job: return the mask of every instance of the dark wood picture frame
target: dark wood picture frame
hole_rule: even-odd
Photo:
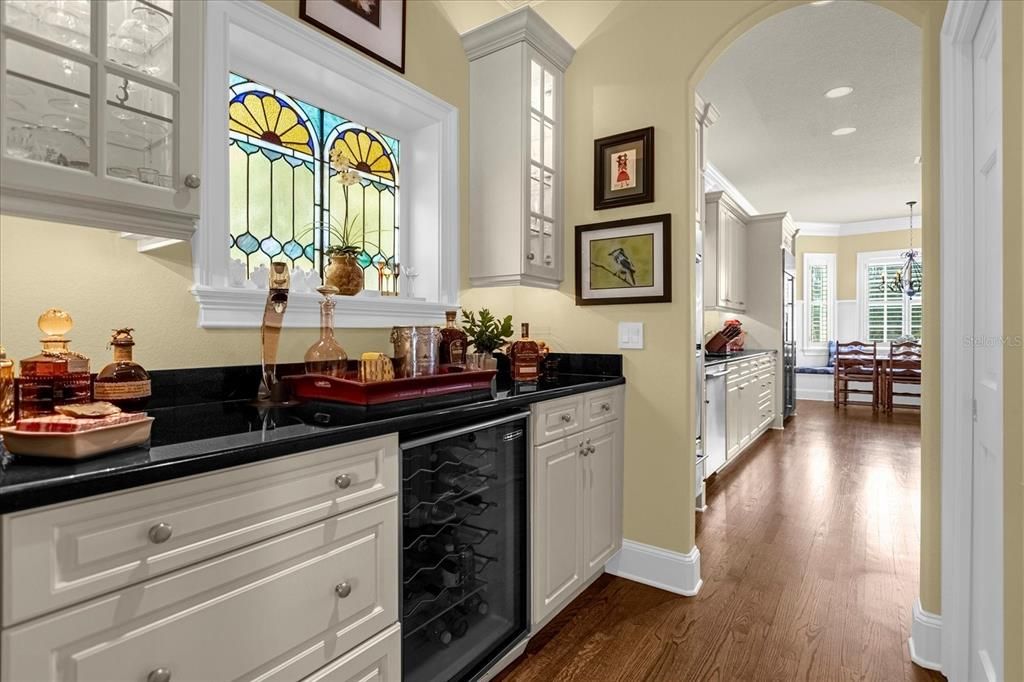
[[[599,210],[645,203],[650,203],[654,201],[655,162],[654,127],[648,127],[597,139],[594,143],[594,210]],[[639,180],[642,184],[640,191],[616,197],[607,195],[607,183],[610,176],[610,163],[606,165],[606,150],[634,142],[643,147],[643,157],[638,165],[641,172]]]
[[[671,252],[671,214],[662,214],[575,226],[574,253],[575,286],[576,306],[592,305],[611,305],[657,303],[667,303],[672,301]],[[662,294],[650,296],[596,298],[584,298],[582,272],[585,262],[582,256],[583,234],[587,232],[654,223],[662,223]],[[589,257],[585,263],[589,266]]]
[[[334,28],[325,24],[317,19],[310,16],[307,11],[307,0],[299,0],[299,16],[301,20],[319,29],[353,48],[401,73],[405,74],[406,43],[407,0],[402,0],[401,41],[401,62],[397,64],[383,57],[367,47],[344,35]]]

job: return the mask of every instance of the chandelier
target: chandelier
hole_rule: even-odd
[[[890,291],[903,294],[911,299],[922,292],[923,277],[922,268],[919,258],[919,252],[913,248],[913,211],[916,201],[908,201],[910,215],[909,234],[909,249],[901,254],[905,261],[901,269],[887,285]]]

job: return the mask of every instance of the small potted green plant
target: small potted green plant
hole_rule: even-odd
[[[488,309],[484,308],[477,313],[463,310],[463,329],[466,333],[476,352],[470,355],[468,359],[470,366],[485,369],[495,368],[498,364],[493,354],[506,343],[513,335],[512,316],[508,315],[503,319],[496,318]]]

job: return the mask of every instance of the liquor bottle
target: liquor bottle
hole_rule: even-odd
[[[454,537],[446,532],[436,537],[424,538],[419,540],[416,545],[417,552],[439,558],[454,553],[456,546]]]
[[[427,638],[433,642],[439,643],[444,646],[448,646],[451,642],[453,637],[452,633],[442,619],[437,619],[428,626],[425,630]]]
[[[465,366],[468,341],[467,333],[456,326],[456,317],[457,311],[446,311],[446,326],[441,329],[440,356],[440,363],[461,366]]]
[[[107,365],[97,374],[94,385],[94,399],[108,401],[128,412],[143,410],[151,397],[151,383],[149,373],[132,359],[132,349],[135,344],[130,328],[115,329],[109,345],[113,347],[113,362]]]
[[[486,615],[489,611],[489,603],[481,597],[479,593],[470,596],[459,605],[457,610],[466,615]]]
[[[14,372],[13,361],[7,358],[5,349],[0,345],[0,427],[5,427],[13,425],[15,421],[14,414]]]
[[[412,528],[418,528],[427,525],[445,523],[451,520],[455,514],[455,509],[450,503],[444,502],[435,502],[437,503],[422,504],[412,509],[408,514],[408,525]]]
[[[320,335],[318,339],[306,352],[304,358],[306,374],[317,374],[343,378],[347,372],[348,356],[344,350],[334,337],[334,314],[335,304],[331,296],[338,293],[338,288],[331,286],[326,286],[316,289],[325,298],[320,304]]]
[[[63,336],[73,327],[73,321],[68,313],[58,309],[48,309],[38,319],[38,327],[46,335],[41,339],[42,349],[40,353],[20,361],[20,378],[17,391],[18,419],[52,414],[56,405],[91,402],[92,398],[92,386],[88,358],[67,348],[70,340]]]
[[[513,343],[511,349],[511,359],[513,379],[518,382],[536,382],[539,377],[539,371],[540,353],[538,344],[529,338],[529,323],[522,323],[521,330],[521,338]]]

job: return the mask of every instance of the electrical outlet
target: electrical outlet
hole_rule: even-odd
[[[618,349],[644,349],[644,343],[643,322],[620,322],[618,328]]]

